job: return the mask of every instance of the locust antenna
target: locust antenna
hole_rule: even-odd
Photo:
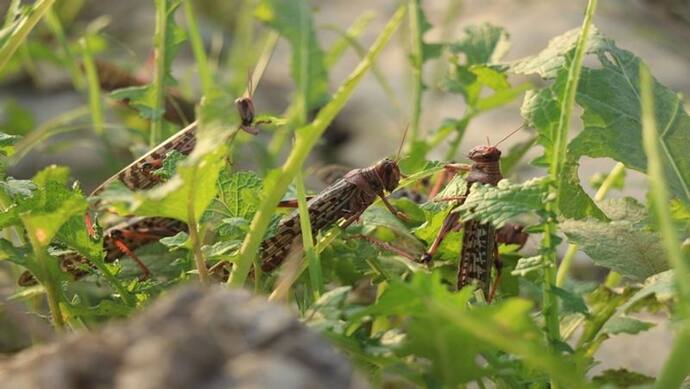
[[[395,160],[397,162],[399,161],[402,150],[404,146],[405,140],[410,126],[409,123],[408,123],[405,128],[403,135]]]
[[[253,85],[253,76],[252,71],[248,69],[247,72],[247,84],[246,88],[245,95],[250,98],[253,98],[253,92],[254,94]]]
[[[248,70],[249,78],[247,93],[249,97],[253,97],[254,90],[257,88],[268,65],[272,57],[275,48],[277,44],[279,35],[277,34],[270,34],[266,40],[253,71]]]
[[[527,123],[523,123],[521,126],[516,129],[512,131],[498,142],[493,146],[495,147],[497,146],[509,138],[520,130],[526,127],[527,125]]]
[[[488,135],[486,136],[487,146],[490,146],[491,144],[489,136]]]

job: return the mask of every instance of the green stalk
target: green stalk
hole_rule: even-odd
[[[687,362],[690,355],[690,283],[690,270],[681,250],[681,246],[668,205],[669,197],[663,169],[663,164],[659,146],[659,138],[656,126],[653,87],[653,79],[646,65],[640,63],[640,89],[642,124],[642,139],[648,163],[647,167],[648,171],[649,193],[664,247],[668,260],[674,269],[674,284],[678,298],[677,313],[680,319],[679,325],[680,329],[675,340],[674,346],[658,378],[655,387],[660,388],[679,387],[690,372],[690,366]]]
[[[412,109],[410,125],[411,126],[409,145],[414,144],[420,136],[420,125],[423,85],[422,75],[423,57],[423,48],[421,18],[420,0],[409,0],[408,4],[409,10],[409,22],[411,46],[412,74]]]
[[[311,150],[321,136],[323,132],[345,105],[359,83],[390,39],[404,17],[406,8],[402,5],[392,17],[370,49],[367,55],[336,92],[333,96],[331,101],[321,109],[312,123],[297,130],[297,136],[295,144],[285,163],[273,177],[272,184],[265,188],[264,197],[251,223],[250,230],[242,244],[237,264],[229,278],[228,283],[233,286],[240,286],[244,284],[251,265],[278,203],[290,183],[297,174]]]
[[[683,382],[690,372],[688,361],[690,346],[690,326],[686,324],[681,331],[677,333],[675,341],[667,360],[663,367],[661,372],[657,378],[655,388],[663,389],[666,388],[681,388]]]
[[[202,38],[198,26],[196,15],[191,0],[184,0],[183,2],[187,24],[188,33],[190,42],[197,65],[202,89],[202,95],[208,95],[213,87],[213,78],[209,66],[207,56],[205,52]]]
[[[13,32],[11,36],[0,49],[0,71],[1,71],[24,41],[28,35],[43,16],[51,7],[56,0],[38,0],[32,7],[29,15],[21,20]]]
[[[152,82],[153,92],[153,100],[152,109],[154,116],[151,121],[149,147],[152,148],[161,141],[163,121],[162,113],[164,109],[165,96],[164,83],[165,82],[166,52],[167,17],[168,13],[168,0],[155,0],[156,12],[155,41],[155,64],[154,77]]]
[[[39,266],[39,271],[42,273],[39,279],[45,290],[53,324],[56,330],[62,330],[65,325],[59,302],[60,302],[60,295],[57,280],[53,279],[53,272],[50,271],[51,262],[53,259],[46,253],[46,246],[42,244],[33,231],[29,231],[27,235],[31,244]]]
[[[548,374],[552,381],[551,388],[556,387],[558,382],[566,387],[579,388],[586,388],[590,386],[575,366],[560,358],[555,352],[541,349],[535,343],[506,332],[502,326],[495,323],[487,322],[473,315],[465,315],[442,303],[429,299],[426,305],[438,314],[443,316],[446,321],[470,334],[478,340],[486,343],[512,354],[519,356],[526,365]]]
[[[189,236],[200,283],[205,286],[209,284],[209,276],[205,261],[201,247],[202,243],[199,232],[199,228],[196,217],[195,210],[195,191],[191,190],[188,197],[188,226]],[[195,164],[194,171],[195,176],[199,166]],[[191,181],[194,182],[195,178]]]
[[[625,173],[625,166],[621,163],[617,163],[608,175],[597,191],[594,197],[594,201],[598,202],[603,200],[611,189],[616,181]],[[578,248],[577,244],[569,244],[557,272],[556,282],[556,286],[561,287],[563,286],[571,269],[573,260]],[[616,272],[612,272],[608,275],[612,283],[616,277],[612,274]]]
[[[554,150],[550,164],[549,173],[550,177],[555,184],[550,191],[550,196],[553,200],[546,204],[546,211],[550,214],[554,215],[558,213],[557,198],[559,191],[559,176],[565,162],[568,130],[572,111],[575,101],[583,59],[585,54],[588,36],[597,4],[597,0],[589,0],[577,44],[573,61],[569,69],[568,79],[565,88],[562,102],[561,100],[559,122],[554,141]],[[551,290],[556,281],[557,254],[552,239],[556,232],[556,221],[552,219],[546,222],[543,241],[543,245],[547,250],[544,255],[547,266],[544,270],[543,283],[543,312],[545,323],[547,339],[551,342],[560,341],[558,309],[557,301]]]
[[[324,60],[327,68],[329,69],[337,63],[348,46],[351,46],[353,41],[356,42],[356,39],[360,36],[375,17],[375,13],[372,11],[368,11],[359,16],[345,32],[341,33],[337,27],[333,28],[333,31],[340,32],[340,38],[329,48]]]
[[[78,67],[76,58],[70,47],[61,22],[59,18],[51,7],[46,14],[45,22],[52,32],[62,49],[64,57],[64,64],[69,70],[74,88],[79,91],[83,88],[83,79]]]
[[[255,19],[253,13],[256,7],[257,0],[245,0],[240,3],[238,8],[235,27],[232,34],[233,38],[231,46],[227,56],[227,61],[228,67],[231,71],[231,78],[229,87],[230,91],[238,96],[242,93],[247,83],[247,74],[256,61],[257,51],[254,28]],[[274,32],[269,32],[268,35],[274,35]]]
[[[302,232],[302,241],[306,258],[308,263],[309,275],[314,301],[318,299],[323,290],[324,285],[319,255],[314,248],[314,242],[306,196],[302,171],[300,168],[295,177],[295,183],[298,205],[298,210],[300,218],[300,228]]]
[[[645,64],[640,64],[640,86],[642,113],[642,126],[643,144],[648,162],[649,191],[659,226],[659,230],[669,262],[675,268],[675,284],[679,299],[679,313],[683,319],[690,319],[690,268],[684,259],[679,240],[668,205],[669,197],[663,169],[662,158],[659,147],[659,139],[656,127],[655,118],[653,88],[653,80]]]
[[[90,110],[94,131],[98,136],[103,135],[104,131],[104,122],[100,96],[101,89],[99,80],[89,43],[89,36],[81,39],[80,43],[83,53],[82,57],[87,80],[89,108]]]

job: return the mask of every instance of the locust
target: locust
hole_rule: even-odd
[[[153,187],[163,180],[155,171],[161,168],[166,157],[173,150],[188,156],[196,145],[196,134],[199,124],[195,121],[175,134],[147,153],[125,167],[102,183],[90,193],[89,198],[97,198],[91,208],[97,208],[100,202],[97,197],[112,183],[118,180],[130,190],[145,190]],[[185,223],[172,219],[161,217],[136,218],[127,219],[123,222],[106,230],[103,235],[103,247],[106,255],[105,262],[111,262],[126,255],[133,259],[141,269],[143,278],[150,276],[150,271],[134,253],[137,248],[157,241],[165,237],[188,231]],[[248,92],[235,102],[241,121],[239,128],[256,135],[254,106],[252,102],[251,81],[249,81]],[[61,268],[78,278],[88,273],[86,265],[89,260],[78,254],[65,254],[59,259]],[[97,237],[93,214],[90,209],[85,216],[85,222],[89,236]],[[17,283],[21,286],[35,285],[36,281],[31,272],[24,272]],[[127,82],[126,77],[118,77],[119,82]]]
[[[160,217],[134,217],[105,230],[103,241],[103,249],[105,253],[104,262],[110,263],[126,255],[133,259],[142,271],[142,278],[148,278],[149,270],[133,251],[145,245],[156,242],[165,237],[173,236],[180,232],[187,232],[187,224],[175,219]],[[59,257],[59,263],[61,270],[72,275],[75,280],[89,274],[90,263],[87,258],[76,252],[70,252]],[[34,285],[38,282],[28,270],[19,276],[18,284],[25,287]]]
[[[395,215],[400,218],[405,219],[404,214],[394,208],[385,197],[385,192],[391,192],[396,189],[402,176],[398,164],[395,160],[386,158],[367,168],[355,169],[348,172],[343,177],[327,187],[317,195],[309,200],[307,204],[312,231],[316,233],[344,219],[341,228],[345,228],[357,220],[368,207],[373,204],[376,199],[380,198],[385,206]],[[299,213],[295,211],[279,222],[275,235],[264,240],[260,247],[260,254],[261,270],[269,272],[280,266],[290,252],[294,241],[301,236]]]
[[[432,258],[449,232],[460,227],[464,230],[462,247],[457,274],[457,286],[458,290],[466,286],[475,284],[484,294],[488,302],[492,301],[499,281],[502,265],[498,252],[499,237],[506,243],[517,243],[522,247],[525,243],[527,236],[522,227],[514,225],[505,226],[497,232],[496,228],[490,223],[482,223],[477,220],[470,219],[461,224],[459,211],[455,209],[448,214],[442,225],[438,234],[428,250],[420,257],[421,262],[429,264]],[[500,170],[500,162],[501,152],[496,146],[523,127],[522,126],[505,137],[495,145],[483,145],[475,147],[469,152],[468,157],[473,163],[469,165],[463,164],[450,164],[446,166],[448,170],[467,172],[466,178],[467,186],[466,192],[457,197],[446,199],[456,201],[455,207],[462,205],[470,192],[472,185],[476,183],[495,186],[503,177]],[[491,276],[492,264],[496,269],[496,281],[491,285]]]

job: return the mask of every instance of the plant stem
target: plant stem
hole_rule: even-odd
[[[288,186],[300,169],[309,153],[320,137],[323,132],[341,110],[351,96],[354,90],[399,26],[405,14],[405,7],[401,6],[392,17],[370,49],[367,55],[336,92],[333,96],[331,101],[321,109],[312,123],[297,130],[297,138],[294,146],[284,165],[279,170],[270,186],[264,188],[264,197],[251,223],[250,230],[242,244],[237,264],[229,278],[228,283],[233,286],[240,286],[244,284],[251,265],[277,205]]]
[[[306,196],[302,171],[300,168],[295,177],[295,183],[298,205],[298,210],[300,218],[300,228],[302,232],[302,241],[309,268],[309,274],[314,300],[318,299],[323,290],[323,279],[320,260],[318,253],[314,250],[314,242]]]
[[[52,260],[46,251],[46,247],[41,243],[34,232],[31,231],[27,234],[29,239],[38,263],[41,274],[39,280],[44,287],[53,324],[57,331],[62,330],[65,325],[59,302],[60,298],[57,280],[53,279],[53,273],[50,268]]]
[[[690,372],[690,364],[688,364],[688,350],[690,350],[690,326],[686,323],[684,327],[677,333],[675,341],[667,360],[662,369],[655,383],[655,388],[663,389],[664,388],[680,388]]]
[[[22,17],[16,28],[12,33],[11,36],[0,49],[0,72],[12,57],[15,52],[21,45],[38,22],[53,4],[56,0],[37,0],[32,6],[28,16]]]
[[[414,144],[421,135],[420,130],[420,124],[423,86],[422,73],[423,59],[422,22],[421,17],[420,0],[409,0],[408,4],[409,12],[410,43],[412,67],[412,110],[410,124],[411,130],[409,144]]]
[[[579,82],[579,79],[593,17],[597,6],[597,0],[589,0],[575,51],[573,62],[570,66],[562,100],[560,104],[560,113],[558,127],[555,134],[553,153],[549,169],[550,178],[555,184],[550,189],[550,196],[552,200],[547,203],[545,208],[548,214],[557,216],[558,212],[559,175],[565,162],[567,141],[570,120]],[[557,261],[556,248],[552,239],[557,230],[555,218],[551,216],[545,226],[543,245],[545,249],[544,256],[547,267],[544,269],[543,284],[543,312],[545,323],[547,340],[552,343],[560,340],[559,318],[557,301],[551,290],[556,281],[556,271]],[[556,385],[552,381],[552,386]]]
[[[640,64],[640,88],[642,112],[642,136],[643,144],[647,158],[647,163],[649,186],[649,192],[659,226],[659,230],[668,260],[674,269],[675,285],[679,300],[678,312],[681,317],[686,320],[690,319],[690,268],[684,258],[679,240],[668,205],[669,197],[663,169],[663,165],[658,143],[659,139],[656,127],[655,110],[653,90],[653,80],[645,64]]]
[[[185,14],[187,22],[187,26],[190,42],[197,64],[203,95],[208,95],[213,87],[213,77],[210,70],[201,35],[199,30],[195,11],[191,0],[184,0],[183,2]]]
[[[64,29],[59,18],[51,7],[46,14],[45,22],[52,31],[56,39],[59,43],[62,49],[64,57],[64,64],[69,70],[74,88],[79,91],[83,88],[83,83],[82,76],[77,65],[77,61],[73,52],[65,35]]]
[[[614,167],[610,172],[595,194],[594,201],[598,202],[603,200],[611,189],[616,181],[625,173],[625,165],[619,162]],[[559,267],[556,280],[556,286],[561,287],[563,286],[571,269],[573,260],[578,248],[577,244],[569,244]],[[612,275],[616,272],[612,272],[608,275],[613,283],[615,276]]]
[[[201,241],[199,235],[199,229],[195,213],[195,204],[194,197],[195,193],[194,189],[189,191],[188,208],[188,228],[190,240],[192,245],[192,249],[199,278],[200,283],[203,285],[209,285],[209,277],[208,272],[201,248]],[[196,175],[196,172],[199,166],[195,166],[194,171]]]
[[[99,80],[89,43],[89,35],[80,40],[80,44],[82,48],[83,53],[82,57],[87,81],[88,91],[88,97],[90,113],[92,118],[93,128],[95,133],[100,136],[104,134],[104,124],[100,93],[101,92]]]
[[[155,62],[154,77],[152,82],[153,94],[153,102],[152,106],[153,116],[150,129],[149,147],[152,148],[161,141],[162,134],[163,116],[165,93],[164,86],[165,80],[166,58],[166,42],[168,9],[168,0],[155,0],[156,10],[155,43]]]

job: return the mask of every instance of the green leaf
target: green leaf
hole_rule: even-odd
[[[77,251],[86,257],[94,261],[98,261],[102,259],[103,255],[103,248],[102,243],[91,238],[88,234],[83,213],[79,213],[70,217],[59,230],[57,234],[57,238],[60,242]]]
[[[19,138],[17,135],[23,135],[35,128],[35,122],[33,113],[29,110],[19,104],[13,99],[8,99],[4,105],[3,110],[4,121],[0,124],[0,128],[3,132],[0,135],[0,149],[6,157],[12,154],[4,148],[14,145]]]
[[[23,197],[31,197],[34,191],[37,187],[32,181],[28,180],[17,180],[9,176],[6,181],[0,181],[0,186],[4,191],[10,198]]]
[[[431,275],[416,273],[409,284],[394,279],[380,297],[376,304],[366,308],[354,316],[362,318],[368,315],[387,317],[392,316],[398,317],[404,325],[402,329],[405,333],[404,344],[395,351],[403,357],[410,356],[410,361],[417,361],[420,356],[432,364],[427,368],[422,364],[416,363],[415,368],[428,369],[426,375],[433,378],[439,386],[452,387],[489,374],[490,370],[478,364],[477,355],[486,355],[490,361],[497,357],[499,350],[519,357],[525,365],[550,374],[557,380],[563,382],[569,379],[579,380],[583,373],[578,371],[575,365],[548,351],[542,335],[530,315],[532,304],[525,300],[512,298],[490,306],[475,306],[468,310],[468,304],[472,291],[469,287],[457,293],[450,292],[441,282],[438,273]]]
[[[575,49],[580,32],[580,28],[576,28],[568,31],[550,40],[546,48],[536,55],[527,57],[502,65],[503,68],[513,73],[526,75],[537,74],[546,79],[553,79],[564,68],[568,67],[570,60],[570,56]],[[594,51],[603,41],[603,37],[595,26],[592,25],[589,31],[588,51]]]
[[[603,222],[591,219],[585,220],[575,220],[569,219],[561,222],[560,227],[570,242],[575,244],[590,257],[595,264],[606,267],[634,280],[641,280],[668,269],[668,264],[657,233],[639,229],[632,223],[628,221],[621,221]]]
[[[589,316],[589,311],[581,295],[576,294],[570,291],[551,285],[551,291],[561,302],[561,307],[560,311],[562,314],[579,313]]]
[[[653,323],[641,321],[633,318],[620,316],[615,316],[608,320],[604,325],[602,329],[602,332],[613,335],[622,333],[634,335],[647,330],[655,326]]]
[[[162,238],[159,242],[165,246],[172,250],[182,248],[188,248],[188,241],[189,235],[185,232],[180,232],[176,234],[177,235]]]
[[[509,48],[508,35],[504,29],[488,24],[483,24],[478,26],[472,26],[465,29],[464,34],[458,41],[450,46],[451,52],[456,55],[452,60],[449,72],[443,84],[444,88],[450,92],[462,94],[472,110],[479,112],[488,110],[509,103],[531,87],[527,82],[511,88],[503,68],[489,65],[500,60]],[[488,88],[494,93],[485,93]]]
[[[546,263],[541,255],[536,255],[538,256],[524,257],[519,259],[514,270],[510,273],[513,275],[523,277],[530,273],[535,271],[539,271],[546,267]]]
[[[135,192],[131,196],[127,196],[124,203],[120,202],[114,205],[121,211],[128,214],[134,214],[142,216],[164,216],[187,222],[191,219],[189,212],[193,212],[194,218],[198,221],[218,192],[217,180],[221,170],[225,164],[225,157],[227,153],[227,145],[221,140],[227,138],[227,133],[208,129],[199,132],[196,146],[188,158],[177,165],[177,174],[165,183],[151,190]]]
[[[647,161],[642,143],[639,81],[639,70],[642,63],[640,59],[628,51],[620,49],[610,40],[605,40],[597,49],[596,53],[603,67],[596,69],[583,69],[576,102],[584,108],[583,116],[584,129],[569,145],[568,152],[573,159],[584,155],[596,158],[608,157],[623,163],[626,167],[645,173],[647,169]],[[687,151],[687,146],[690,142],[690,118],[684,108],[682,99],[674,92],[654,80],[655,120],[659,129],[663,168],[673,195],[685,203],[690,205],[690,155]]]
[[[160,177],[164,181],[169,179],[175,175],[177,163],[187,158],[187,156],[183,154],[176,150],[172,150],[166,155],[161,167],[154,172],[154,174]]]
[[[620,309],[624,312],[626,311],[638,302],[650,296],[654,296],[659,301],[664,302],[668,302],[672,300],[674,295],[673,276],[673,270],[667,270],[667,271],[651,276],[645,280],[643,288],[636,292]]]
[[[111,97],[117,100],[127,100],[129,106],[137,110],[141,117],[148,120],[155,120],[161,118],[165,112],[164,108],[155,109],[153,108],[155,101],[155,89],[150,85],[145,85],[141,86],[136,86],[118,89],[110,93]]]
[[[456,54],[463,53],[465,56],[467,65],[498,62],[507,52],[509,48],[509,35],[503,28],[486,23],[476,26],[470,26],[464,29],[462,37],[455,43],[450,45],[450,51]]]
[[[292,77],[299,91],[298,96],[306,96],[306,111],[320,106],[325,100],[327,96],[328,76],[325,64],[325,56],[318,42],[309,3],[305,0],[284,1],[278,0],[262,0],[257,7],[255,13],[256,17],[278,32],[289,41],[292,47],[291,71]]]
[[[627,221],[631,223],[637,228],[642,229],[649,225],[649,216],[646,207],[635,199],[631,197],[623,197],[625,198],[611,199],[607,199],[602,201],[597,204],[610,220],[615,221]]]
[[[478,220],[484,223],[492,223],[498,228],[502,227],[508,220],[522,214],[532,212],[538,212],[542,210],[546,192],[546,178],[534,178],[522,184],[512,184],[507,180],[501,180],[497,186],[473,184],[469,195],[463,204],[458,208],[461,214],[461,221]]]
[[[379,228],[384,228],[394,233],[397,237],[406,241],[407,242],[415,242],[419,247],[419,242],[404,224],[386,208],[382,206],[372,206],[367,208],[361,216],[361,220],[364,227],[363,230],[365,234],[370,233]]]
[[[617,388],[639,387],[643,387],[654,384],[655,378],[635,372],[629,371],[626,369],[607,369],[592,378],[592,382],[602,387],[606,387],[611,386]]]
[[[262,179],[253,172],[244,171],[231,174],[227,169],[221,172],[218,182],[220,188],[219,195],[214,204],[222,209],[225,217],[237,217],[249,220],[257,210],[260,200],[259,196],[262,189]]]

